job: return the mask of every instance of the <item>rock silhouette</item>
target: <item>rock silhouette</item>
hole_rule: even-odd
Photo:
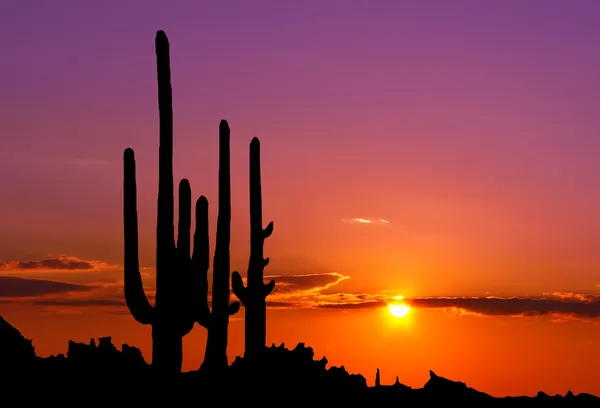
[[[88,344],[69,341],[67,354],[43,358],[35,356],[30,340],[24,338],[17,330],[0,317],[0,356],[13,356],[9,366],[4,358],[0,367],[0,401],[17,401],[25,405],[29,403],[59,403],[64,406],[81,405],[85,400],[98,404],[132,403],[153,406],[166,403],[189,403],[201,397],[200,402],[222,398],[225,386],[233,390],[227,397],[228,404],[256,404],[260,406],[280,406],[289,402],[295,404],[303,403],[362,404],[367,406],[388,405],[466,404],[477,406],[536,406],[593,407],[600,406],[600,398],[586,393],[575,395],[570,391],[563,395],[550,396],[540,391],[535,397],[514,397],[496,398],[468,387],[465,383],[448,380],[430,371],[430,378],[422,388],[414,389],[399,383],[369,387],[364,376],[347,373],[344,367],[327,367],[327,358],[315,360],[312,348],[300,343],[291,351],[282,344],[265,348],[261,354],[261,364],[258,369],[255,360],[240,356],[219,375],[204,370],[182,373],[166,378],[145,362],[139,349],[124,344],[120,351],[113,345],[110,337],[100,337],[98,343],[92,338]],[[267,397],[265,387],[270,388]]]
[[[27,366],[36,359],[35,349],[32,344],[32,340],[24,338],[18,330],[12,326],[0,316],[0,366],[6,370],[17,371]]]

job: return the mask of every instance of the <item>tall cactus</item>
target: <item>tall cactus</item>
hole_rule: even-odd
[[[269,258],[263,259],[264,240],[273,233],[273,224],[272,220],[263,230],[262,221],[262,202],[260,160],[260,140],[254,136],[250,144],[250,256],[247,277],[247,287],[244,286],[241,276],[238,272],[234,272],[232,278],[232,288],[234,293],[246,308],[245,323],[245,355],[250,358],[254,358],[262,353],[265,347],[266,339],[266,298],[274,289],[275,281],[271,280],[268,284],[264,284],[264,267],[268,265]]]
[[[213,266],[212,312],[208,313],[208,301],[203,309],[203,313],[197,322],[208,329],[208,334],[203,368],[217,370],[228,366],[227,352],[229,316],[238,312],[240,307],[239,301],[229,304],[230,298],[230,251],[231,207],[230,158],[230,130],[227,122],[222,119],[219,129],[219,165],[218,186],[219,204],[216,237],[216,245]]]
[[[136,182],[134,151],[129,148],[124,151],[124,243],[125,249],[124,272],[125,300],[134,318],[140,323],[152,325],[152,366],[165,373],[176,373],[181,371],[182,359],[182,339],[192,328],[196,321],[208,328],[222,334],[222,326],[225,321],[225,338],[216,336],[211,349],[220,358],[227,345],[227,328],[228,316],[215,318],[219,313],[211,313],[208,307],[208,282],[207,278],[209,259],[208,202],[205,197],[200,197],[196,204],[196,230],[194,236],[194,251],[190,260],[191,190],[188,180],[184,179],[179,184],[179,220],[177,246],[174,241],[173,140],[172,95],[170,77],[169,44],[165,32],[157,31],[156,42],[160,130],[156,265],[156,285],[155,306],[150,304],[145,294],[139,269]],[[224,310],[234,314],[239,308],[239,303],[229,306],[229,274],[228,269],[226,280],[220,279],[212,288],[219,295],[213,298],[213,310]],[[217,242],[219,257],[229,263],[229,222],[220,222],[220,230],[225,229],[224,238]],[[224,184],[229,197],[228,175]],[[228,155],[228,128],[225,121],[227,132],[227,151]],[[225,211],[227,221],[230,217],[229,212]],[[225,203],[224,208],[231,206]],[[227,159],[227,174],[229,164]]]

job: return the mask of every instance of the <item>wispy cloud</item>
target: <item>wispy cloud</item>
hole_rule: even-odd
[[[568,317],[588,319],[600,317],[600,296],[573,294],[567,298],[563,296],[533,297],[440,297],[416,298],[409,301],[412,307],[425,308],[443,309],[453,313],[464,314],[475,314],[485,316],[507,316],[534,317],[558,315]]]
[[[41,259],[10,261],[0,261],[0,295],[4,303],[9,303],[39,307],[47,311],[62,312],[67,308],[77,308],[87,306],[124,307],[123,278],[123,267],[119,265],[113,265],[101,260],[89,260],[67,255],[49,255]],[[153,301],[155,284],[152,274],[148,274],[152,268],[142,267],[141,270],[149,299]]]
[[[342,222],[358,224],[363,224],[382,225],[386,225],[390,224],[390,221],[381,218],[377,219],[362,218],[358,217],[360,218],[354,218],[342,219]]]
[[[34,297],[60,293],[88,291],[94,289],[89,286],[47,280],[31,279],[12,277],[0,276],[0,297],[8,298]]]
[[[110,313],[126,309],[123,289],[122,266],[112,265],[102,261],[89,261],[70,256],[50,256],[40,260],[0,262],[0,271],[20,271],[22,276],[0,276],[0,303],[12,302],[27,303],[35,307],[50,308],[55,311],[92,307],[103,307]],[[403,300],[414,308],[439,310],[450,314],[487,316],[552,317],[554,321],[573,319],[600,319],[600,295],[565,292],[552,292],[536,297],[494,297],[490,296],[472,297],[417,297]],[[391,295],[376,293],[348,293],[341,290],[339,285],[351,277],[337,272],[323,273],[279,275],[266,276],[265,281],[275,279],[276,285],[272,295],[267,298],[267,307],[272,308],[303,308],[317,310],[353,310],[381,308],[396,300]],[[80,271],[82,275],[88,275],[92,271],[100,271],[97,275],[103,275],[105,268],[116,273],[110,275],[112,280],[77,283],[27,277],[31,270],[63,271],[65,280],[73,276],[72,271]],[[154,301],[155,291],[152,268],[142,268],[145,290],[150,301]]]
[[[39,270],[43,270],[54,271],[58,270],[63,271],[85,271],[110,268],[110,265],[105,262],[96,260],[83,260],[76,257],[65,255],[50,255],[40,260],[10,261],[0,261],[0,271],[16,271]]]
[[[311,274],[280,276],[266,276],[265,280],[275,279],[276,283],[274,294],[284,293],[288,294],[293,293],[317,293],[328,289],[336,285],[345,280],[349,279],[349,277],[335,272],[331,273]]]
[[[401,300],[414,308],[435,309],[448,313],[462,315],[493,316],[535,317],[549,316],[555,319],[593,319],[600,318],[600,296],[586,294],[555,292],[536,297],[420,297]],[[268,306],[275,308],[301,308],[350,310],[371,309],[385,307],[390,303],[397,301],[394,296],[382,294],[356,293],[328,293],[324,290],[317,290],[300,293],[291,291],[277,294],[269,298]],[[335,283],[328,288],[330,292]]]

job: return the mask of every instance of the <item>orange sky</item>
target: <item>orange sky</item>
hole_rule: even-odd
[[[269,299],[275,307],[269,307],[267,343],[285,342],[291,348],[301,340],[314,348],[317,357],[325,355],[332,365],[343,365],[350,371],[364,374],[372,385],[376,367],[382,370],[382,381],[392,383],[397,375],[403,383],[416,387],[422,386],[427,379],[429,368],[448,378],[464,381],[472,386],[495,395],[534,394],[539,389],[552,393],[600,391],[593,375],[600,353],[597,346],[600,333],[597,304],[585,303],[590,299],[575,299],[567,293],[540,294],[545,300],[533,300],[528,298],[501,300],[508,303],[500,305],[489,299],[430,298],[419,286],[424,284],[417,279],[409,285],[383,285],[375,273],[371,283],[369,273],[342,274],[338,272],[322,272],[307,260],[297,259],[297,273],[279,277],[277,289]],[[66,351],[68,339],[88,342],[90,337],[111,335],[115,344],[129,343],[138,346],[149,360],[151,345],[150,328],[136,323],[123,304],[120,267],[101,261],[92,261],[63,256],[54,256],[26,264],[9,263],[3,266],[0,312],[28,338],[33,338],[37,353],[43,356]],[[184,340],[184,370],[196,369],[202,363],[206,331],[198,326]],[[243,352],[243,309],[231,321],[229,353],[230,361]],[[408,315],[401,319],[393,317],[384,305],[400,294],[414,297],[405,301],[414,303]],[[148,293],[152,294],[154,268],[146,267],[143,273]],[[274,260],[279,258],[276,250],[268,246],[267,252]],[[392,228],[365,224],[356,228]],[[315,273],[307,274],[303,268],[314,268]],[[364,254],[356,253],[353,258],[359,260]],[[26,281],[11,278],[18,276],[30,279]],[[69,287],[57,282],[72,282]]]
[[[419,2],[311,0],[284,4],[279,0],[188,2],[184,5],[155,0],[103,1],[92,7],[77,0],[58,0],[34,6],[15,0],[0,13],[0,25],[11,34],[0,36],[0,77],[0,314],[33,340],[39,355],[66,352],[67,340],[88,341],[91,336],[113,336],[115,342],[138,345],[149,360],[150,329],[137,324],[125,308],[121,289],[123,253],[122,208],[122,154],[128,146],[136,151],[140,256],[147,293],[153,291],[158,165],[158,119],[154,36],[162,28],[170,38],[174,117],[174,170],[176,182],[188,177],[194,199],[203,194],[209,199],[212,245],[217,219],[218,124],[225,118],[231,127],[232,267],[245,275],[249,253],[248,147],[254,135],[261,141],[264,222],[274,220],[274,234],[266,241],[265,254],[271,261],[264,274],[279,276],[268,314],[268,342],[294,344],[303,340],[332,363],[365,375],[371,385],[378,366],[384,382],[399,380],[416,388],[428,379],[428,370],[496,395],[600,391],[595,368],[600,366],[600,159],[600,94],[599,1],[533,1],[424,0]],[[195,369],[201,364],[205,332],[198,326],[185,340],[185,369]],[[399,294],[414,306],[406,319],[393,319],[382,305]],[[232,360],[243,349],[242,310],[231,323],[229,356]]]

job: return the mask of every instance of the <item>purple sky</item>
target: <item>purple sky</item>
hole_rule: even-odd
[[[15,324],[43,355],[66,351],[67,340],[110,334],[116,341],[139,345],[149,359],[152,339],[148,328],[137,324],[129,314],[111,314],[104,307],[78,307],[87,295],[95,302],[122,301],[122,155],[125,148],[134,147],[137,160],[140,263],[151,269],[144,285],[152,287],[156,217],[158,134],[155,33],[162,28],[170,38],[174,113],[174,177],[190,179],[193,197],[208,196],[213,243],[216,223],[218,125],[225,118],[231,127],[232,197],[232,267],[245,273],[248,262],[248,147],[253,135],[261,139],[264,221],[274,220],[275,230],[264,251],[272,259],[265,274],[286,276],[278,282],[306,280],[306,274],[337,280],[334,287],[308,288],[314,299],[347,299],[339,294],[370,297],[515,296],[584,299],[580,294],[600,294],[600,0],[418,0],[310,1],[3,0],[0,5],[0,258],[0,275],[22,285],[15,277],[85,284],[102,282],[98,291],[65,294],[75,304],[64,312],[25,302],[3,303],[0,314]],[[371,377],[379,367],[387,383],[397,376],[411,386],[422,386],[429,369],[497,394],[580,391],[600,393],[595,376],[600,356],[598,317],[585,322],[535,316],[531,318],[453,316],[415,309],[402,324],[386,312],[330,310],[269,309],[269,342],[305,341],[332,363]],[[197,368],[202,360],[204,331],[196,329],[186,348],[186,369]],[[92,264],[93,269],[23,268],[18,265],[44,265],[66,259]],[[241,319],[232,321],[229,357],[241,354],[243,340]],[[365,331],[378,337],[377,348]],[[355,219],[390,221],[365,223]]]
[[[141,199],[150,204],[140,209],[140,227],[153,231],[158,137],[154,37],[156,29],[166,30],[171,42],[175,120],[175,169],[177,178],[190,177],[194,196],[203,193],[216,205],[216,130],[220,118],[229,119],[232,130],[233,195],[243,201],[235,212],[246,214],[247,147],[252,135],[262,139],[266,213],[280,222],[280,247],[296,245],[300,254],[346,233],[326,223],[353,217],[389,217],[409,231],[450,236],[460,230],[464,247],[484,242],[492,249],[480,262],[495,262],[509,252],[522,259],[544,259],[581,267],[592,284],[591,268],[598,266],[600,175],[600,131],[599,33],[600,2],[592,1],[302,1],[212,1],[101,1],[3,1],[0,19],[3,62],[0,66],[0,184],[5,215],[0,259],[21,259],[57,252],[121,262],[121,155],[126,146],[136,149]],[[151,233],[141,255],[152,263]],[[402,244],[386,235],[388,253]],[[341,254],[351,250],[346,241],[330,251]]]

